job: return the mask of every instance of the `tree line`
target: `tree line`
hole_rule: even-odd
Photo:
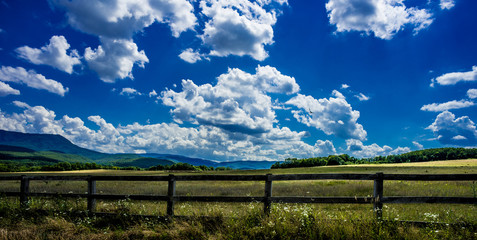
[[[361,164],[395,163],[416,162],[420,162],[444,160],[453,160],[462,159],[477,158],[477,148],[438,148],[434,149],[429,149],[414,151],[398,155],[378,156],[370,158],[361,158],[361,159],[350,156],[346,154],[336,155],[330,155],[326,157],[319,157],[302,159],[292,158],[288,158],[283,162],[278,162],[272,165],[271,168],[286,168],[309,167],[319,166],[342,165]]]
[[[64,171],[87,170],[101,169],[122,170],[152,171],[162,170],[165,171],[217,171],[232,170],[228,167],[210,167],[203,165],[199,166],[195,166],[187,163],[177,163],[170,165],[159,165],[147,168],[142,168],[134,166],[120,167],[108,165],[102,165],[95,163],[84,163],[76,162],[72,163],[66,162],[55,163],[57,164],[38,166],[24,165],[8,163],[0,163],[0,172],[18,172],[41,171]]]

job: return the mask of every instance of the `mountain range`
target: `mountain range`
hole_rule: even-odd
[[[42,165],[63,162],[68,162],[95,163],[103,165],[109,165],[121,167],[126,167],[131,166],[136,167],[147,168],[159,165],[171,165],[175,163],[188,163],[196,166],[203,165],[210,167],[229,167],[235,169],[269,169],[274,162],[264,161],[241,161],[221,162],[178,155],[150,153],[146,154],[113,154],[103,153],[80,147],[74,144],[62,136],[50,134],[38,134],[24,133],[0,130],[0,161],[10,161],[14,160],[20,164]]]

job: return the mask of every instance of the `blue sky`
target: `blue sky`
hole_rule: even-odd
[[[477,110],[477,31],[477,2],[469,0],[339,0],[315,1],[269,0],[203,0],[189,1],[117,0],[105,1],[67,0],[35,1],[1,1],[0,8],[0,129],[23,132],[59,134],[80,146],[104,152],[170,153],[221,161],[242,160],[282,160],[288,157],[302,158],[346,153],[358,157],[397,154],[419,149],[451,146],[460,147],[475,147],[477,143]]]

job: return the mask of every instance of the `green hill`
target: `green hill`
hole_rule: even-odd
[[[129,159],[124,159],[110,162],[111,165],[121,167],[133,167],[148,168],[159,165],[172,165],[176,162],[170,161],[172,160],[154,158],[140,157],[141,158]]]
[[[65,138],[59,135],[45,134],[34,134],[15,132],[0,130],[0,145],[5,145],[30,149],[36,151],[54,151],[62,153],[73,154],[85,157],[94,160],[106,157],[109,155],[102,153],[79,147],[75,145]]]

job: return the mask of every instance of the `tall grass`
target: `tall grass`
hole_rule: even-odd
[[[101,217],[89,216],[81,211],[81,206],[68,206],[67,201],[61,200],[53,204],[57,204],[55,211],[49,212],[43,208],[44,202],[32,202],[30,209],[20,210],[17,203],[4,201],[0,205],[0,239],[477,239],[477,224],[468,222],[447,225],[437,224],[430,224],[426,226],[421,226],[399,222],[392,219],[385,221],[376,221],[370,214],[372,209],[365,210],[355,205],[344,205],[336,206],[301,204],[277,204],[272,206],[270,215],[263,215],[260,204],[242,204],[238,207],[246,211],[235,217],[226,217],[222,212],[213,206],[208,218],[172,219],[164,220],[152,217],[144,217],[138,218],[131,214],[131,209],[127,202],[117,204],[126,207],[116,209],[116,215]],[[432,221],[438,220],[440,212],[429,212],[425,209],[424,215]],[[387,209],[389,213],[395,217],[393,209]],[[416,209],[412,207],[404,212],[412,212]],[[466,209],[470,213],[476,209]],[[198,207],[191,204],[192,210]]]
[[[150,216],[166,216],[166,202],[121,200],[117,201],[97,200],[97,211],[115,213],[108,217],[89,216],[86,211],[86,199],[38,198],[31,198],[28,209],[22,209],[17,198],[0,196],[0,239],[267,239],[477,239],[477,205],[441,204],[384,204],[383,221],[376,221],[371,204],[272,204],[271,212],[268,216],[263,214],[263,203],[213,203],[179,202],[175,204],[175,215],[193,217],[188,219],[176,218],[165,221],[161,218]],[[312,180],[308,181],[273,181],[273,196],[372,196],[374,181],[336,180]],[[401,167],[384,165],[327,167],[300,169],[284,169],[249,171],[206,172],[206,174],[262,174],[266,173],[281,174],[306,173],[373,173],[381,171],[387,173],[448,173],[477,173],[477,166],[471,160],[470,165],[461,166],[441,164],[441,167],[424,166],[417,165]],[[476,183],[469,181],[446,182],[422,181],[384,181],[384,196],[441,196],[476,197]],[[222,181],[178,181],[176,185],[176,194],[186,196],[264,196],[264,183],[249,181],[244,182]],[[121,182],[97,181],[97,190],[98,194],[124,194],[167,195],[167,182]],[[30,181],[31,192],[68,193],[85,193],[87,189],[86,182],[76,181]],[[86,175],[164,175],[170,172],[120,171],[101,171],[49,173],[52,175],[69,175],[73,174]],[[19,191],[20,181],[4,181],[0,186],[0,191]],[[424,221],[430,223],[424,226],[399,222],[403,220],[416,221]],[[33,175],[45,175],[45,173],[27,173]],[[145,217],[136,217],[135,214],[149,215]],[[194,172],[176,174],[200,174]]]

